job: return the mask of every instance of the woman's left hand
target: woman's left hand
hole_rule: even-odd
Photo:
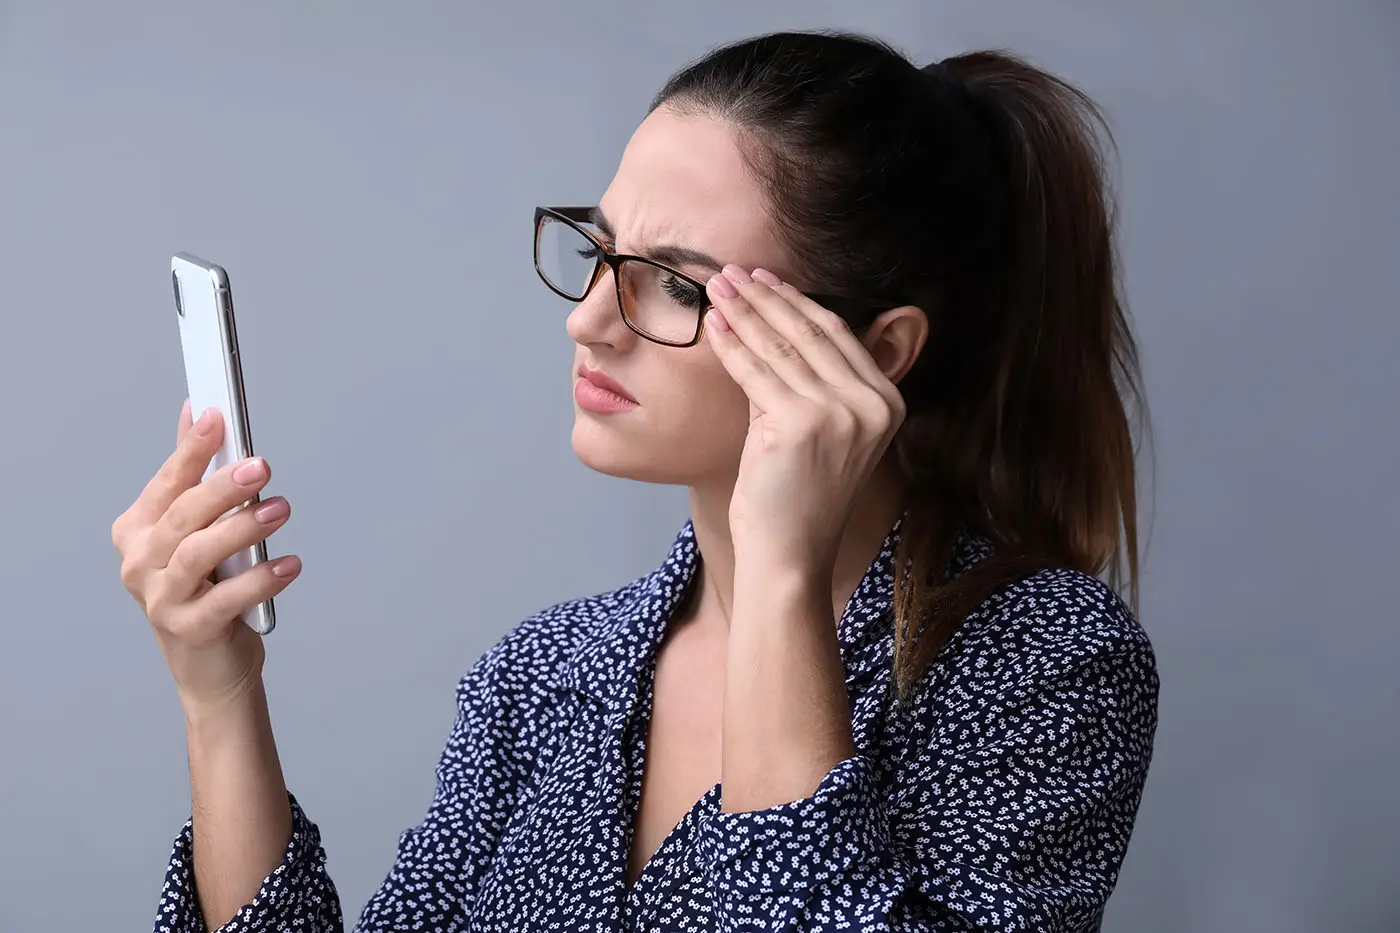
[[[706,333],[719,359],[750,400],[750,423],[728,516],[736,554],[761,554],[785,567],[830,572],[856,497],[876,467],[905,416],[903,397],[841,318],[759,268],[751,276],[733,264],[711,279],[707,289],[715,308],[707,314]]]

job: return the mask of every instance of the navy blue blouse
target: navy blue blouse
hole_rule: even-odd
[[[626,882],[628,851],[639,801],[657,651],[700,560],[689,521],[659,569],[615,591],[557,605],[525,620],[479,658],[457,687],[458,717],[437,767],[437,789],[424,821],[401,834],[395,865],[360,917],[358,931],[780,931],[1095,930],[1125,854],[1150,758],[1156,723],[1158,680],[1149,639],[1111,589],[1091,575],[1047,569],[1000,590],[970,615],[924,678],[908,709],[891,704],[893,557],[901,521],[896,523],[839,620],[837,635],[846,669],[857,754],[834,766],[810,797],[754,812],[721,813],[719,783],[702,796],[669,834],[630,889]],[[223,931],[342,931],[341,909],[316,828],[293,798],[294,833],[282,862]],[[191,933],[205,929],[195,897],[189,822],[174,845],[154,930]],[[986,541],[963,535],[950,572],[957,574],[990,553]]]

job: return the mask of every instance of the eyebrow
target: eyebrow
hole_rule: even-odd
[[[672,244],[664,244],[649,248],[641,255],[669,265],[698,265],[719,271],[724,265],[705,252],[688,247]],[[599,230],[608,241],[615,243],[617,234],[599,206],[593,206],[589,212],[589,219]]]

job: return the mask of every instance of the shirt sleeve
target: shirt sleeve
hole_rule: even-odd
[[[395,863],[377,892],[366,905],[356,928],[361,933],[408,929],[447,929],[460,920],[472,903],[479,878],[487,864],[510,808],[516,776],[528,763],[513,746],[519,717],[499,677],[504,641],[478,660],[457,687],[457,714],[447,744],[437,763],[435,793],[424,820],[400,835]],[[326,869],[326,857],[317,827],[308,818],[292,795],[293,835],[282,861],[262,883],[256,895],[218,933],[343,933],[343,920],[337,891]],[[154,923],[155,933],[207,933],[194,884],[190,820],[176,841]]]
[[[325,855],[317,828],[307,817],[294,796],[289,794],[292,816],[292,837],[282,861],[262,883],[254,899],[218,930],[222,933],[241,933],[254,930],[339,931],[343,929],[340,903],[333,883],[325,870]],[[189,819],[175,842],[154,924],[154,933],[205,933],[206,929],[196,892],[193,869],[192,840],[193,822]]]
[[[906,748],[893,789],[882,791],[875,759],[863,753],[836,764],[810,797],[767,809],[714,815],[700,827],[699,858],[712,883],[718,929],[726,931],[937,931],[1029,930],[1063,933],[1096,929],[1125,853],[1149,763],[1156,724],[1157,674],[1146,638],[1120,638],[1051,674],[1018,674],[1015,696],[960,732],[977,738],[941,751],[930,737],[951,732],[931,704],[914,712],[924,727],[910,730],[926,747]]]

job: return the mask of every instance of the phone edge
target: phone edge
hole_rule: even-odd
[[[232,364],[227,367],[227,383],[228,395],[236,411],[231,412],[228,427],[236,432],[236,441],[246,456],[255,457],[239,351],[230,282],[226,270],[221,266],[186,252],[178,252],[172,255],[172,262],[179,260],[203,270],[209,276],[215,291],[216,308],[220,321],[220,338],[225,358]],[[277,626],[274,600],[270,598],[250,608],[253,619],[244,618],[245,623],[263,636],[269,633]],[[260,541],[252,546],[255,557],[254,564],[268,562],[266,542]],[[261,500],[256,494],[244,503],[244,508]]]

